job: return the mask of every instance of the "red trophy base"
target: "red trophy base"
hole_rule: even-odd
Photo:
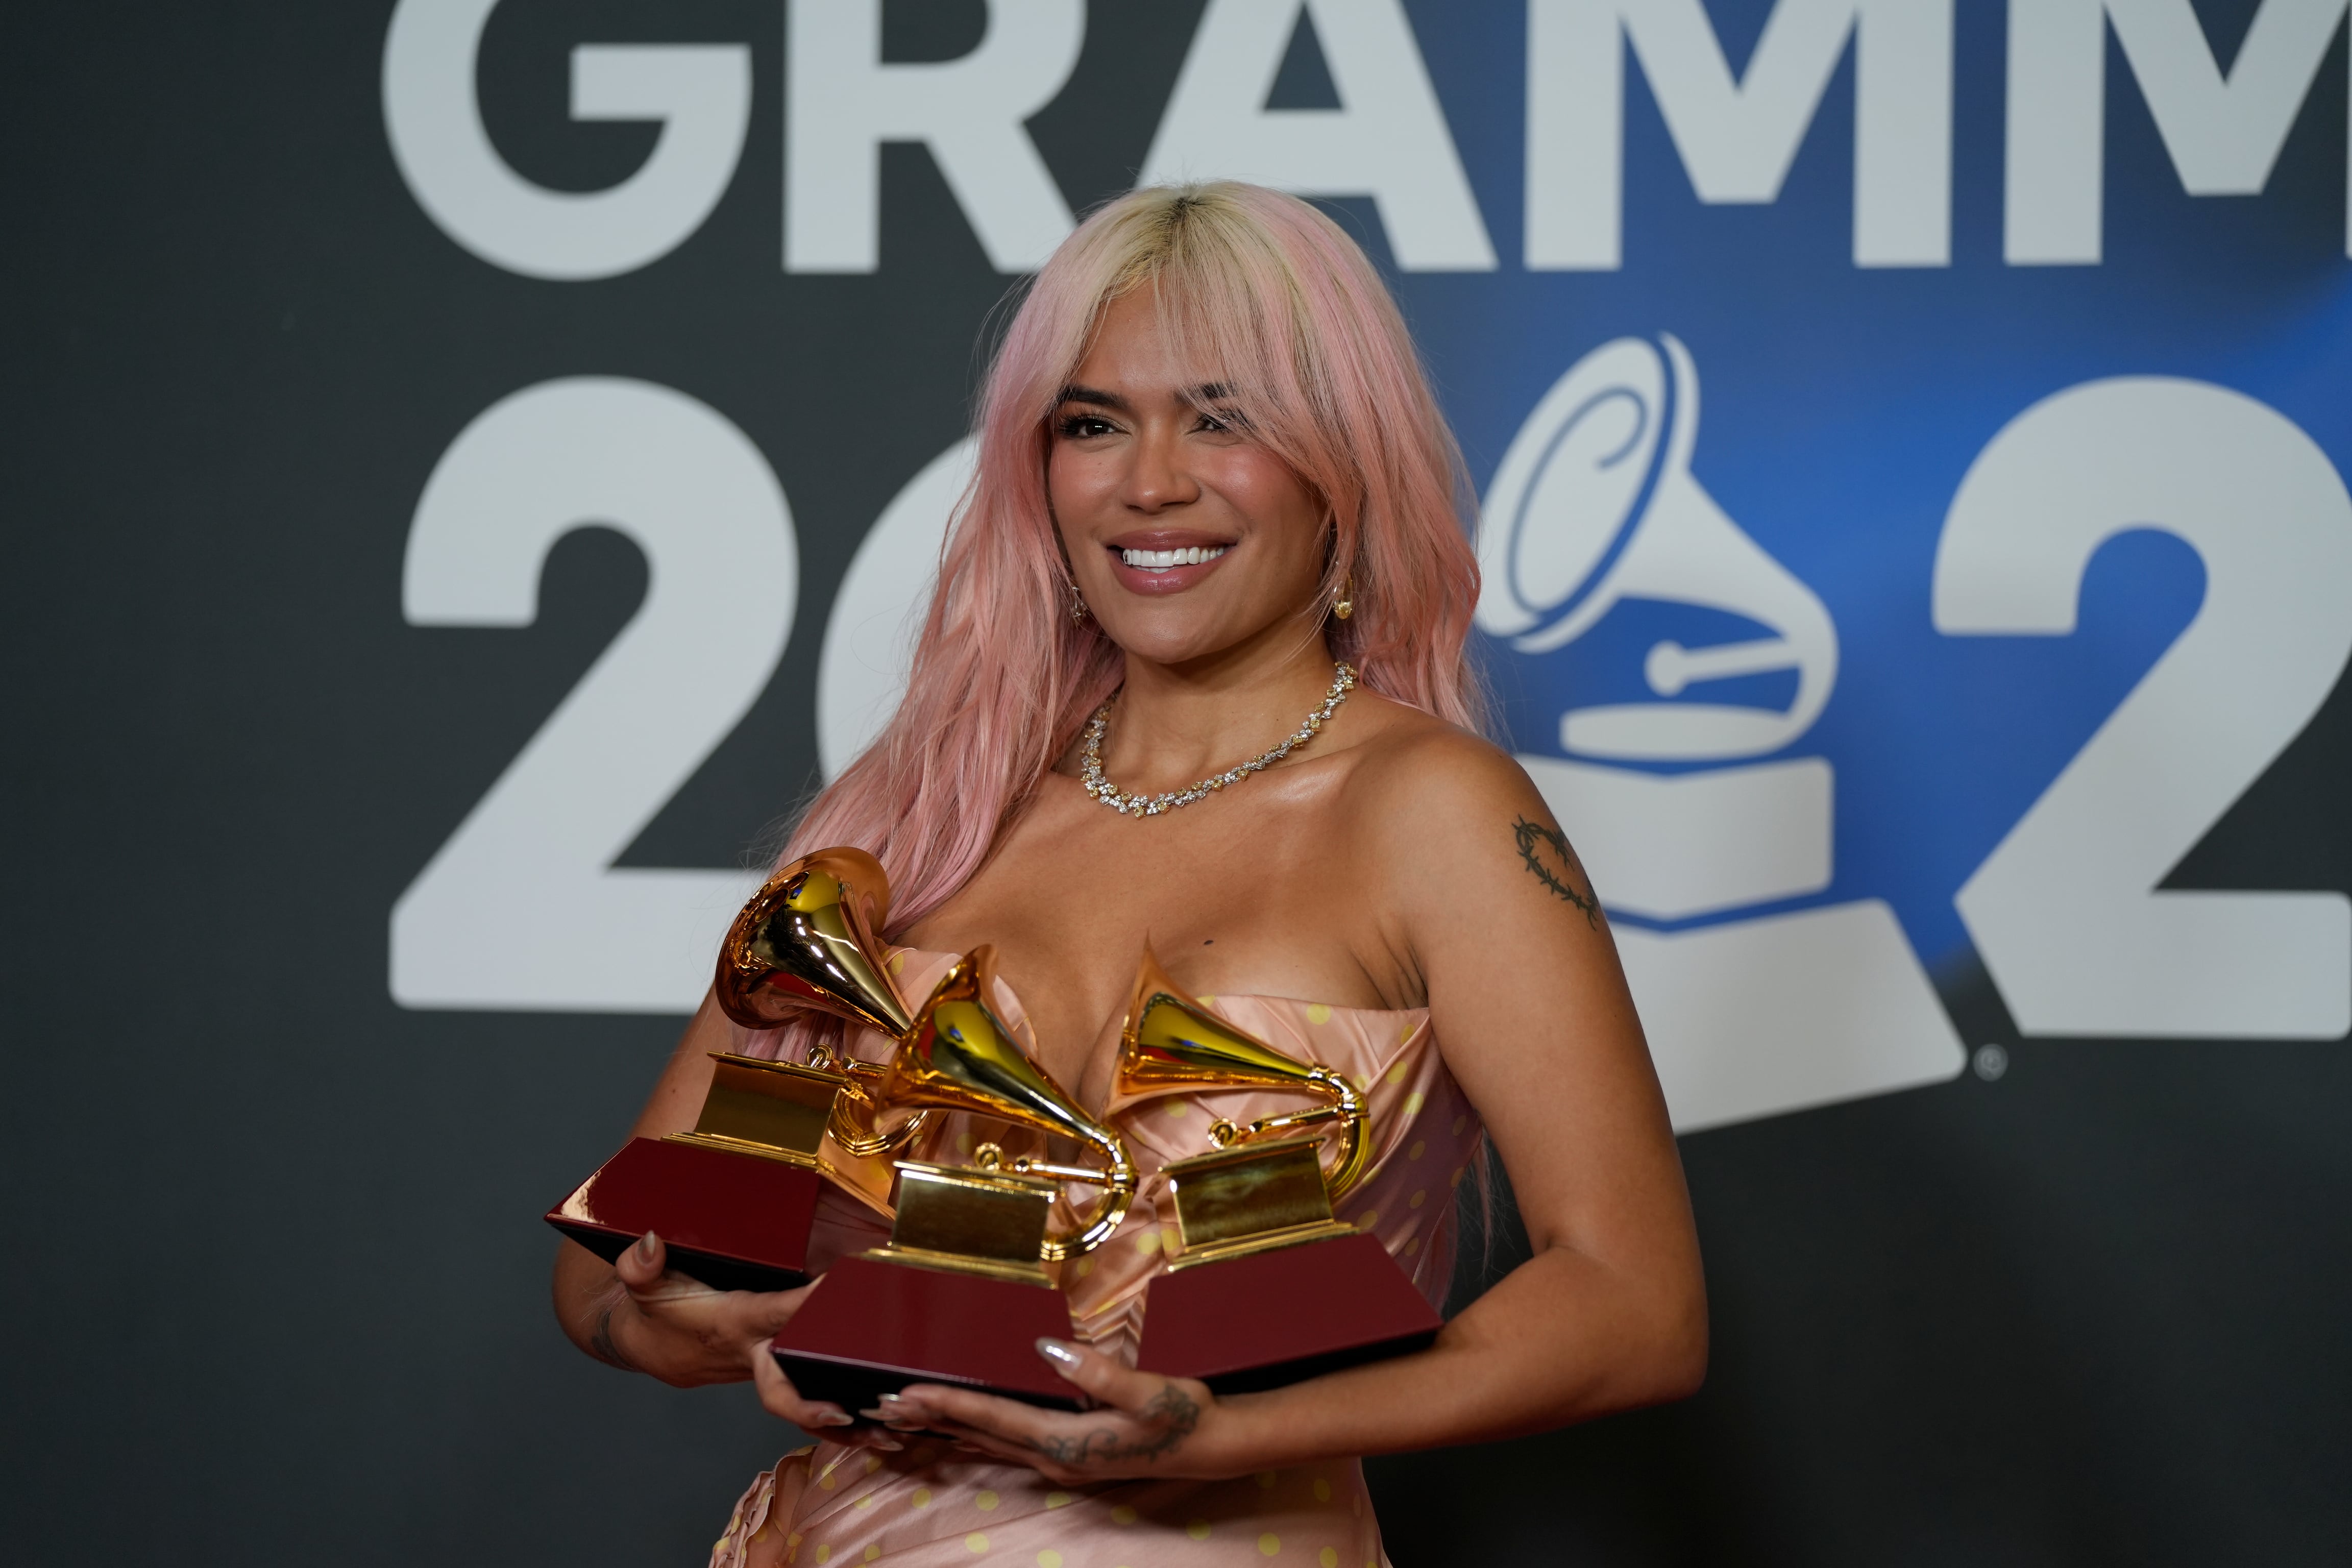
[[[610,1262],[647,1231],[656,1232],[667,1245],[669,1268],[719,1290],[776,1291],[804,1285],[810,1229],[822,1181],[816,1172],[786,1162],[680,1142],[635,1138],[544,1217],[549,1224]]]
[[[919,1382],[960,1384],[1037,1405],[1073,1410],[1080,1407],[1076,1392],[1048,1367],[1034,1347],[1040,1336],[1068,1340],[1074,1331],[1062,1293],[1048,1287],[861,1257],[848,1257],[835,1263],[784,1330],[773,1338],[770,1349],[803,1399],[831,1402],[856,1417],[881,1396]]]
[[[1160,1275],[1149,1286],[1144,1331],[1138,1358],[1139,1370],[1200,1380],[1218,1394],[1254,1392],[1423,1348],[1432,1342],[1444,1322],[1374,1236],[1360,1233],[1251,1254]]]

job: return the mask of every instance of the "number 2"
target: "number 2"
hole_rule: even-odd
[[[407,542],[403,595],[405,618],[415,626],[522,626],[535,619],[541,568],[551,547],[572,528],[599,522],[623,531],[647,555],[646,602],[394,904],[391,926],[390,990],[404,1006],[667,1013],[690,1011],[709,983],[719,931],[759,879],[738,871],[615,868],[612,863],[735,726],[774,673],[795,618],[797,543],[785,496],[758,447],[721,414],[677,391],[642,381],[582,376],[517,391],[478,416],[444,454],[421,495]]]
[[[2176,532],[2202,555],[2208,588],[2196,617],[1959,890],[1956,904],[2010,1010],[2027,1034],[2336,1038],[2352,1027],[2352,902],[2340,892],[2155,890],[2155,887],[2303,729],[2341,677],[2352,649],[2352,498],[2325,453],[2295,425],[2268,406],[2226,388],[2179,379],[2126,378],[2087,383],[2051,396],[2017,416],[1979,455],[1954,498],[1942,530],[1934,577],[1934,625],[1945,635],[2063,636],[2074,632],[2084,569],[2105,539],[2142,525]]]

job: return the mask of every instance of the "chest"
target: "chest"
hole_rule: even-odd
[[[985,942],[998,950],[1000,972],[1027,1008],[1044,1066],[1091,1104],[1101,1100],[1120,1019],[1147,941],[1178,984],[1194,994],[1288,996],[1349,1006],[1393,1006],[1378,910],[1369,905],[1328,800],[1328,782],[1298,768],[1249,781],[1257,798],[1218,797],[1186,809],[1140,820],[1106,810],[1063,776],[1051,777],[979,876],[899,940],[930,951],[967,951]]]

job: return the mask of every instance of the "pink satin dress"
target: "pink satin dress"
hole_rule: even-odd
[[[1332,1568],[1387,1568],[1359,1461],[1340,1459],[1221,1481],[1132,1479],[1083,1488],[1058,1488],[1028,1468],[977,1459],[937,1440],[915,1439],[895,1455],[824,1442],[790,1453],[750,1485],[711,1552],[711,1568],[773,1568],[773,1564],[881,1564],[895,1568],[1006,1563],[1036,1568],[1177,1568],[1262,1562]],[[1455,1188],[1467,1172],[1483,1128],[1437,1052],[1425,1011],[1370,1011],[1255,995],[1199,998],[1228,1021],[1298,1058],[1335,1068],[1368,1090],[1370,1173],[1339,1205],[1338,1216],[1379,1237],[1431,1301],[1441,1305],[1452,1274]],[[1302,1096],[1236,1091],[1154,1099],[1115,1118],[1142,1179],[1122,1226],[1096,1250],[1065,1268],[1061,1280],[1079,1338],[1132,1364],[1141,1331],[1145,1287],[1181,1246],[1163,1165],[1208,1150],[1207,1127],[1220,1116],[1240,1122],[1309,1104]],[[876,1210],[830,1190],[820,1210],[814,1262],[884,1242],[888,1226]],[[957,956],[901,949],[890,962],[902,994],[925,996]],[[975,1128],[958,1116],[933,1127],[911,1157],[952,1160],[970,1152]],[[993,1001],[1002,1020],[1034,1050],[1019,999],[1000,983]],[[889,1043],[872,1034],[849,1043],[862,1054],[877,1058]]]

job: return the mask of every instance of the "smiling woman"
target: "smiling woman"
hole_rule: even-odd
[[[1223,1563],[1241,1549],[1349,1567],[1383,1560],[1357,1458],[1538,1430],[1689,1393],[1705,1366],[1705,1308],[1687,1204],[1657,1086],[1607,930],[1575,855],[1518,766],[1481,737],[1482,701],[1462,651],[1477,591],[1457,458],[1393,304],[1360,250],[1311,206],[1256,187],[1223,184],[1134,192],[1090,217],[1041,272],[1007,333],[982,404],[978,471],[948,543],[904,702],[886,731],[809,809],[785,855],[841,844],[869,849],[889,871],[895,984],[916,1000],[965,952],[993,944],[1005,983],[995,999],[1041,1067],[1125,1138],[1142,1180],[1125,1220],[1100,1250],[1059,1270],[1078,1342],[1040,1342],[1038,1352],[1084,1399],[1075,1415],[920,1384],[860,1414],[803,1398],[763,1348],[807,1294],[715,1293],[666,1270],[662,1243],[647,1237],[613,1268],[568,1246],[555,1282],[559,1316],[583,1350],[678,1384],[752,1378],[769,1411],[830,1437],[756,1479],[716,1548],[713,1563]],[[1203,1151],[1213,1094],[1114,1104],[1122,1016],[1146,947],[1223,1023],[1352,1085],[1363,1102],[1361,1174],[1338,1209],[1435,1302],[1450,1277],[1454,1188],[1489,1136],[1510,1174],[1536,1254],[1417,1352],[1248,1394],[1136,1370],[1146,1295],[1178,1241],[1168,1165]],[[655,1136],[689,1124],[719,1048],[802,1060],[814,1045],[875,1057],[884,1037],[810,1021],[745,1035],[706,1003],[637,1125]],[[844,1198],[821,1218],[814,1251],[838,1256],[881,1240],[879,1220]]]

